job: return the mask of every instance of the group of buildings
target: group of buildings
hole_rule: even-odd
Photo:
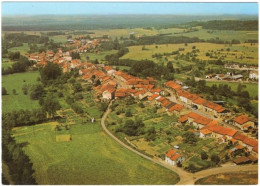
[[[139,99],[143,99],[146,98],[150,103],[162,106],[169,114],[173,113],[180,116],[179,121],[181,123],[187,123],[194,126],[199,134],[199,137],[204,138],[214,137],[221,143],[236,143],[241,146],[256,157],[258,153],[258,141],[248,137],[243,133],[233,129],[219,125],[217,121],[197,114],[193,112],[181,116],[181,111],[196,107],[199,111],[204,112],[213,116],[216,118],[220,118],[225,115],[231,115],[231,113],[222,106],[213,102],[206,100],[199,96],[185,91],[181,85],[173,81],[169,81],[165,83],[165,88],[160,88],[156,86],[156,80],[150,77],[143,79],[130,75],[122,71],[116,70],[109,66],[99,65],[95,65],[91,63],[83,62],[78,59],[72,59],[71,54],[72,51],[63,52],[60,48],[56,54],[53,51],[43,52],[39,54],[29,54],[27,58],[36,62],[36,66],[42,66],[46,65],[48,61],[58,64],[64,72],[68,72],[72,69],[78,69],[79,74],[84,81],[97,84],[94,88],[96,97],[102,100],[106,100],[117,99],[129,96]],[[254,123],[246,115],[242,115],[233,119],[233,123],[242,130],[255,127]],[[172,149],[166,155],[165,161],[173,166],[178,162],[183,161],[184,157]],[[176,102],[172,101],[165,96],[166,91],[175,96],[176,98]]]

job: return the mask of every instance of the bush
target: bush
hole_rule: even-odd
[[[204,160],[208,159],[208,154],[207,156],[206,152],[202,151],[201,154],[201,159]]]
[[[125,114],[126,117],[131,117],[132,115],[131,111],[129,109]]]

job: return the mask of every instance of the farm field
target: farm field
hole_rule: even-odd
[[[31,110],[39,107],[38,101],[31,100],[29,96],[30,95],[24,95],[22,91],[22,87],[24,83],[32,85],[37,83],[36,82],[37,77],[39,77],[39,72],[27,72],[25,73],[19,73],[8,75],[2,76],[2,86],[6,88],[8,95],[6,95],[2,96],[2,110],[3,112],[7,112],[15,110],[26,109]],[[13,94],[13,89],[17,90],[16,91],[16,95]]]
[[[254,97],[258,96],[258,84],[256,83],[243,83],[241,84],[246,86],[246,87],[242,89],[248,91],[250,96],[251,97],[256,98]],[[215,81],[217,82],[206,82],[207,87],[208,86],[213,86],[211,85],[216,84],[218,87],[221,83],[221,85],[225,85],[226,84],[231,87],[231,88],[233,91],[237,91],[237,89],[239,82],[221,82]]]
[[[94,124],[88,123],[83,125],[79,122],[72,126],[70,128],[71,141],[55,142],[55,122],[49,123],[26,127],[15,128],[13,131],[15,139],[19,143],[29,143],[23,148],[28,155],[33,163],[33,167],[35,170],[35,177],[38,184],[67,184],[65,185],[76,184],[91,184],[89,185],[99,184],[176,184],[178,180],[177,175],[171,171],[170,171],[148,161],[129,151],[122,147],[104,133],[100,125],[100,120],[97,120]]]
[[[14,61],[11,60],[7,58],[2,58],[2,68],[7,69],[9,67],[11,67],[14,62]]]
[[[258,174],[256,173],[251,173],[247,172],[249,173],[229,173],[213,175],[205,178],[200,179],[194,183],[197,185],[254,185],[258,184]]]
[[[190,43],[186,46],[183,44],[174,44],[152,45],[145,45],[145,50],[142,50],[143,46],[133,46],[129,47],[129,52],[120,59],[128,59],[141,60],[146,59],[153,60],[158,63],[159,61],[151,56],[157,53],[169,53],[173,51],[178,51],[180,47],[185,49],[184,51],[180,51],[180,54],[185,54],[188,52],[192,52],[192,47],[197,47],[195,48],[199,50],[197,58],[203,60],[211,60],[210,56],[206,56],[206,53],[212,53],[214,57],[217,57],[217,59],[224,56],[224,60],[233,61],[240,63],[244,63],[257,64],[258,62],[258,45],[252,45],[243,43],[243,44],[232,45],[232,47],[226,44],[203,43]],[[172,55],[168,57],[169,61],[173,60],[176,55]],[[230,51],[226,51],[229,47]],[[244,57],[240,59],[241,55]]]
[[[97,59],[97,60],[102,62],[102,61],[104,62],[106,54],[107,55],[113,54],[117,53],[117,50],[112,50],[110,51],[101,51],[97,53],[82,53],[80,56],[82,61],[86,61],[86,57],[88,56],[91,61],[93,61]]]
[[[256,31],[241,31],[223,30],[213,30],[203,29],[199,29],[199,30],[195,32],[184,33],[178,34],[180,35],[190,37],[197,37],[201,39],[205,39],[218,38],[221,40],[226,40],[230,41],[234,39],[239,40],[241,43],[246,41],[249,40],[257,40],[258,36],[258,32]]]
[[[21,55],[25,55],[30,49],[27,43],[23,43],[23,46],[10,48],[10,52],[20,52]]]

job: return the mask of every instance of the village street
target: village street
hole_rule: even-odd
[[[176,184],[179,185],[192,185],[198,180],[204,177],[221,173],[225,173],[227,172],[232,173],[244,171],[249,172],[247,171],[252,171],[257,172],[258,170],[258,165],[250,165],[234,166],[231,164],[226,165],[222,165],[222,167],[220,167],[209,169],[204,170],[193,174],[185,171],[183,169],[176,166],[171,166],[167,164],[162,160],[159,160],[151,158],[141,153],[127,145],[121,141],[116,137],[106,128],[105,123],[106,119],[108,115],[111,111],[110,107],[113,101],[111,101],[106,111],[101,120],[101,125],[103,129],[107,134],[124,147],[133,152],[144,158],[162,166],[177,173],[179,175],[180,179],[180,181]]]
[[[178,101],[174,95],[173,91],[169,90],[166,90],[170,92],[171,96],[166,98],[170,99],[169,100],[177,103],[184,106],[184,107],[189,109],[193,111],[191,112],[193,112],[200,115],[211,119],[216,120],[220,123],[219,124],[226,126],[230,128],[232,128],[242,133],[243,133],[243,131],[237,127],[233,125],[226,123],[216,118],[213,118],[215,117],[202,111],[197,109],[196,110],[191,108],[192,107],[182,102]]]

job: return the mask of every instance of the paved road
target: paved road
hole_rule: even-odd
[[[105,125],[105,121],[108,115],[111,111],[110,107],[112,103],[111,101],[110,103],[107,110],[103,116],[101,120],[101,125],[105,132],[117,142],[122,145],[122,146],[135,153],[144,158],[162,166],[168,169],[173,171],[179,175],[180,179],[180,181],[176,184],[179,185],[192,185],[194,184],[196,180],[201,179],[201,178],[216,174],[228,172],[232,172],[251,171],[258,171],[258,165],[253,165],[235,166],[226,166],[209,169],[198,172],[193,174],[187,172],[180,168],[175,166],[171,166],[165,163],[164,161],[151,158],[145,155],[130,147],[124,143],[116,137],[107,129]]]

